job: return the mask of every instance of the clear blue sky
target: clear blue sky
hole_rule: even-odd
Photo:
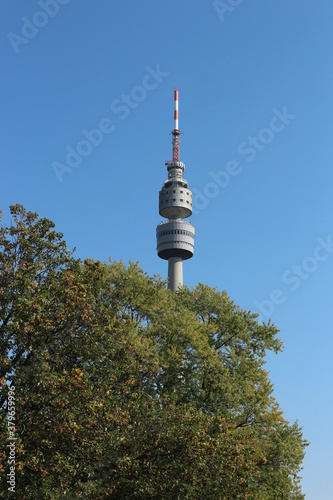
[[[289,421],[299,420],[310,443],[304,464],[303,487],[308,500],[331,500],[333,496],[332,476],[333,414],[332,387],[332,283],[333,277],[332,162],[333,0],[278,0],[225,0],[216,8],[213,1],[59,0],[0,1],[1,42],[1,205],[8,223],[9,204],[18,202],[55,222],[70,247],[77,247],[77,256],[103,260],[137,260],[147,273],[167,276],[167,264],[156,256],[155,227],[159,223],[158,192],[167,175],[164,161],[171,158],[171,131],[173,127],[173,88],[179,88],[179,122],[182,135],[181,158],[186,164],[185,176],[194,193],[196,213],[191,219],[196,229],[195,257],[184,264],[184,282],[193,287],[200,281],[227,292],[243,309],[260,310],[265,320],[270,314],[286,347],[281,355],[268,357],[267,367],[279,402]],[[73,157],[73,150],[79,150],[82,155]],[[99,127],[103,132],[88,133]]]

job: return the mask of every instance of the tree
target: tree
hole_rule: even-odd
[[[11,207],[13,224],[0,230],[0,430],[1,434],[0,467],[3,472],[8,471],[8,451],[7,447],[9,386],[15,386],[16,488],[22,498],[132,498],[301,499],[299,475],[306,445],[297,422],[291,425],[285,419],[274,397],[264,364],[266,351],[280,352],[282,346],[277,337],[278,330],[270,323],[258,325],[255,314],[241,310],[225,294],[201,284],[191,291],[187,288],[173,294],[157,276],[148,277],[135,262],[126,267],[122,262],[106,264],[97,261],[76,259],[68,250],[61,234],[54,230],[54,224],[16,205]],[[3,473],[0,494],[3,499],[8,495],[8,484]]]

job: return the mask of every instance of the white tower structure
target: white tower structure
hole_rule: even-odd
[[[178,126],[178,90],[174,90],[174,129],[172,132],[173,156],[172,161],[165,161],[168,173],[168,178],[164,183],[159,193],[159,214],[163,217],[169,219],[159,224],[156,229],[157,247],[157,252],[159,257],[168,261],[168,288],[174,291],[183,286],[183,261],[192,257],[194,250],[194,244],[195,230],[192,224],[183,220],[192,215],[192,193],[188,188],[188,183],[183,176],[185,168],[185,164],[179,160],[179,156],[180,132]]]

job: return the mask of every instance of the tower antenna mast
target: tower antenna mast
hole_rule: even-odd
[[[179,138],[180,132],[178,126],[178,90],[174,90],[174,130],[172,131],[173,139],[172,144],[173,142],[173,162],[179,161],[180,157],[179,156],[179,148],[180,142]]]

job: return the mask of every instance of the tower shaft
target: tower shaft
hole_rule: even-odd
[[[172,257],[168,259],[168,288],[174,292],[183,286],[183,261],[181,257]]]

